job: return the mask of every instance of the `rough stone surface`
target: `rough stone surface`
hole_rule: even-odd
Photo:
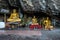
[[[42,29],[43,30],[9,30],[11,31],[5,30],[0,30],[0,40],[60,40],[60,29],[55,29],[51,31]],[[7,33],[6,34],[6,32],[7,32]],[[13,33],[10,33],[11,32]],[[21,33],[22,33],[22,34],[21,35]],[[34,33],[35,33],[35,34],[34,35]],[[27,35],[28,35],[28,36],[27,37]]]

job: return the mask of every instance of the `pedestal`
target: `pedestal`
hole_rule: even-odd
[[[35,29],[33,28],[41,29],[43,27],[40,25],[30,25],[30,29]]]

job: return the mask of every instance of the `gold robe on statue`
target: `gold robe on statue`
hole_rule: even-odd
[[[22,20],[19,18],[19,14],[17,13],[15,9],[14,8],[13,13],[12,12],[10,16],[7,20],[7,21],[12,22],[17,22]]]

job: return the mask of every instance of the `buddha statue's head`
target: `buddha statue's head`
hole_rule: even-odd
[[[47,17],[47,20],[49,20],[49,17]]]
[[[13,9],[13,13],[16,13],[16,9]]]
[[[32,17],[35,18],[35,17],[36,16]]]

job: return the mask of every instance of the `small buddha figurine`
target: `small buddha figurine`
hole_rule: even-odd
[[[49,17],[48,16],[46,20],[44,20],[45,30],[48,30],[54,28],[50,25],[52,24],[50,20],[49,21]]]
[[[38,25],[36,17],[34,16],[32,19],[32,25]]]
[[[10,18],[7,19],[7,21],[12,22],[22,21],[21,20],[19,17],[18,12],[17,14],[16,9],[13,9],[13,13],[11,13]]]

